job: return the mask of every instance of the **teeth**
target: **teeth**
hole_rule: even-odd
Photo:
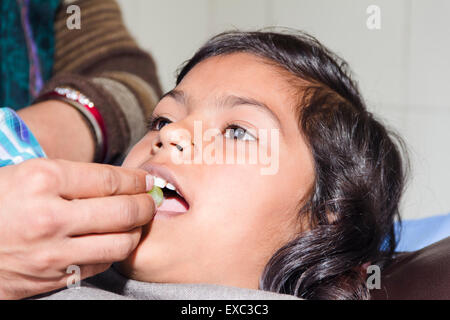
[[[162,178],[155,176],[154,177],[154,185],[160,188],[164,188],[167,184],[167,181]]]
[[[175,190],[176,189],[171,183],[167,183],[167,185],[165,187],[171,190]]]
[[[162,188],[166,187],[165,188],[178,192],[176,193],[181,196],[181,195],[171,183],[169,183],[164,179],[160,177],[156,176],[154,176],[154,185],[162,189]]]

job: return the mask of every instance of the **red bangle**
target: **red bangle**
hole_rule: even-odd
[[[96,137],[96,148],[94,159],[95,162],[102,162],[105,160],[107,152],[107,133],[105,124],[102,116],[95,106],[93,102],[88,99],[88,98],[78,91],[67,87],[57,87],[52,91],[45,95],[48,97],[53,96],[68,103],[77,109],[89,122]]]

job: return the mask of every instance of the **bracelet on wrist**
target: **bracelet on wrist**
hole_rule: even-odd
[[[95,149],[94,162],[102,163],[105,160],[107,152],[107,136],[106,127],[104,123],[103,118],[95,106],[93,102],[80,92],[69,87],[57,87],[53,90],[45,95],[46,98],[51,98],[65,102],[79,111],[84,117],[90,125],[91,129],[94,133],[96,142]]]

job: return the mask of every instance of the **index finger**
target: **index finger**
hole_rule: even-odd
[[[153,177],[144,170],[140,169],[127,168],[103,164],[74,162],[61,160],[63,172],[62,177],[60,182],[59,195],[66,199],[73,199],[101,197],[116,195],[130,195],[144,193],[153,187]]]

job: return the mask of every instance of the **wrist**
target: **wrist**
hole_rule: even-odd
[[[88,125],[95,142],[94,162],[102,163],[105,160],[107,152],[107,137],[106,128],[102,116],[91,100],[78,91],[69,87],[56,87],[53,91],[46,93],[42,98],[52,99],[64,102],[78,111],[83,117],[83,118]]]

